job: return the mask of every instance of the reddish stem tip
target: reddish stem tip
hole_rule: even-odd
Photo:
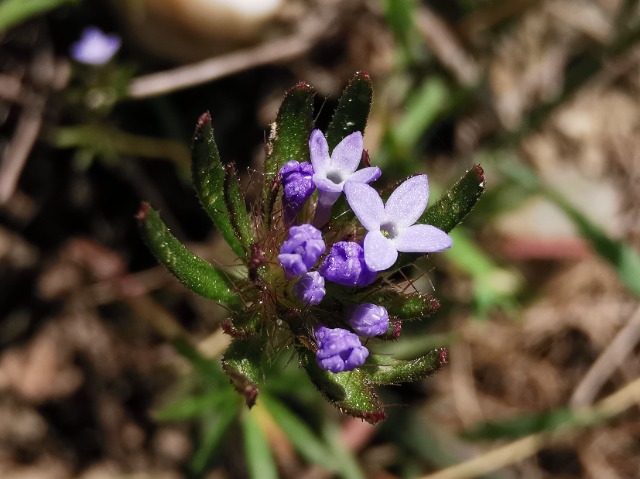
[[[197,122],[193,137],[193,141],[199,140],[203,129],[206,124],[211,122],[211,115],[209,111],[205,111],[199,118]]]
[[[484,172],[483,168],[479,165],[474,165],[474,169],[482,187],[484,188],[485,186],[485,179]]]
[[[440,365],[441,366],[447,363],[448,361],[448,349],[444,347],[439,349],[439,357],[438,357]]]
[[[140,221],[144,221],[146,218],[148,214],[150,208],[150,204],[147,202],[142,202],[138,211],[135,216],[136,219]]]

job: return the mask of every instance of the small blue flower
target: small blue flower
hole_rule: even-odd
[[[311,225],[307,224],[297,226],[292,226],[289,230],[289,235],[286,241],[282,244],[278,258],[285,272],[286,276],[290,278],[294,276],[303,274],[313,267],[325,250],[325,245],[320,231]]]
[[[387,311],[384,307],[369,303],[356,306],[350,313],[348,321],[353,330],[358,334],[362,336],[369,337],[377,336],[385,333],[389,326],[389,316]]]
[[[426,175],[417,175],[403,182],[390,196],[385,205],[376,190],[363,183],[348,182],[344,188],[348,203],[363,226],[368,230],[363,243],[365,261],[370,270],[379,271],[387,269],[395,263],[399,252],[416,253],[428,253],[444,251],[452,246],[452,240],[445,232],[431,225],[415,224],[426,208],[429,196],[428,180]]]
[[[368,357],[369,353],[368,349],[361,344],[358,336],[344,329],[338,328],[333,329],[320,325],[315,328],[315,336],[318,348],[316,357],[318,363],[322,369],[335,373],[346,371],[350,371],[362,365]]]
[[[293,288],[293,296],[304,304],[312,305],[316,305],[320,303],[326,294],[324,278],[316,271],[312,271],[305,274],[296,282]]]
[[[312,179],[314,172],[313,166],[308,162],[300,162],[292,160],[283,165],[279,172],[283,189],[282,201],[286,223],[292,223],[303,204],[313,193],[316,187]]]
[[[327,223],[330,217],[331,208],[343,191],[343,187],[347,181],[363,183],[369,183],[380,177],[382,171],[377,167],[367,167],[356,171],[361,161],[363,149],[363,138],[361,132],[354,132],[343,139],[334,149],[330,156],[327,142],[321,131],[316,129],[311,134],[309,142],[311,163],[314,169],[313,181],[318,189],[318,201],[314,220],[314,224],[319,227]]]
[[[108,62],[114,56],[121,46],[121,38],[115,34],[106,34],[96,27],[86,27],[83,31],[79,40],[71,46],[70,51],[72,58],[80,63],[95,65],[102,65]]]
[[[358,243],[342,241],[334,244],[329,254],[325,259],[319,269],[321,275],[328,280],[342,285],[356,287],[368,286],[376,280],[377,272],[370,270],[365,263],[364,258],[364,250]]]

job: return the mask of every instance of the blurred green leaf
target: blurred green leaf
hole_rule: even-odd
[[[335,374],[324,370],[319,367],[313,354],[306,348],[300,346],[299,351],[301,362],[313,383],[326,398],[330,402],[344,413],[363,419],[368,422],[374,424],[385,419],[386,415],[371,383],[367,378],[363,368],[358,368],[352,371]]]
[[[589,241],[597,253],[611,265],[624,285],[636,295],[640,295],[640,256],[636,250],[623,242],[611,238],[604,230],[571,204],[558,192],[543,185],[535,171],[529,167],[521,165],[503,165],[500,171],[505,175],[507,179],[534,193],[541,193],[556,204],[573,222],[582,236]]]
[[[230,283],[224,273],[191,252],[172,234],[161,219],[159,213],[152,208],[145,202],[137,216],[143,238],[156,259],[168,269],[183,285],[193,292],[211,300],[234,307],[240,305],[240,300],[236,293],[230,288]]]
[[[35,16],[40,15],[65,4],[78,3],[78,0],[3,0],[0,4],[0,31],[4,31]]]
[[[306,83],[300,83],[286,93],[277,115],[276,121],[273,123],[267,148],[267,157],[265,161],[263,192],[263,206],[267,228],[270,223],[273,207],[277,194],[277,188],[274,188],[274,182],[280,169],[287,161],[294,160],[301,162],[309,160],[309,139],[313,125],[313,99],[316,91]]]
[[[221,404],[218,409],[202,422],[202,435],[201,440],[197,442],[198,447],[194,453],[190,463],[190,467],[195,474],[201,475],[216,453],[218,452],[226,432],[229,428],[232,422],[238,415],[240,408],[240,403],[236,395],[229,397],[226,401]]]
[[[517,304],[515,296],[519,291],[523,282],[521,277],[514,271],[502,268],[495,264],[492,259],[479,248],[475,244],[464,230],[457,228],[449,233],[453,240],[453,247],[444,253],[445,257],[454,265],[470,276],[473,282],[473,294],[478,317],[482,318],[495,307],[499,307],[505,310],[513,310]]]
[[[525,414],[512,419],[486,422],[462,433],[463,438],[474,440],[485,440],[516,439],[530,434],[542,432],[550,432],[563,427],[576,426],[583,425],[584,421],[580,415],[576,415],[574,411],[564,408],[535,414]]]
[[[410,360],[393,359],[389,357],[378,355],[370,355],[365,372],[370,381],[375,384],[396,384],[415,381],[432,375],[440,369],[446,362],[446,349],[440,347],[419,358]]]
[[[350,134],[359,131],[364,135],[373,97],[373,90],[370,77],[366,73],[358,72],[351,80],[343,92],[326,133],[327,142],[331,152],[340,141]]]
[[[277,468],[271,452],[269,444],[265,438],[259,426],[253,418],[251,413],[244,415],[242,423],[246,463],[250,478],[256,479],[277,479],[279,476]]]
[[[214,381],[217,385],[221,385],[223,381],[226,382],[226,377],[223,373],[218,360],[210,359],[204,356],[190,343],[185,339],[179,339],[173,342],[173,345],[176,351],[183,357],[188,360],[195,370],[206,378]]]
[[[407,107],[407,111],[403,118],[391,129],[393,147],[402,151],[410,151],[425,132],[445,109],[450,97],[450,93],[445,83],[440,78],[430,78],[423,83],[406,101]]]
[[[267,395],[263,395],[261,399],[264,405],[280,428],[282,429],[298,452],[308,461],[322,466],[330,470],[336,470],[336,463],[327,445],[302,421],[284,405],[274,397]]]
[[[243,246],[231,221],[231,214],[225,198],[225,191],[227,191],[225,168],[221,161],[215,140],[210,114],[206,112],[199,119],[194,134],[192,148],[192,176],[195,189],[203,207],[236,255],[243,257],[247,252]]]
[[[203,394],[184,397],[155,411],[153,415],[154,419],[161,421],[178,421],[191,419],[209,414],[212,411],[216,411],[227,405],[232,397],[237,398],[237,394],[230,388],[228,387],[221,390],[208,391],[207,393]]]
[[[350,451],[348,447],[344,444],[339,423],[331,421],[324,421],[322,427],[321,431],[324,442],[328,445],[335,460],[338,468],[336,472],[344,479],[364,479],[365,477],[363,472],[359,465],[354,453]]]

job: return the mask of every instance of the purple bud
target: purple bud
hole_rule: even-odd
[[[319,258],[325,252],[325,245],[320,231],[311,225],[307,224],[297,226],[292,226],[289,230],[289,235],[286,241],[282,245],[278,259],[284,270],[287,277],[291,277],[303,274],[313,267]]]
[[[294,160],[290,160],[280,169],[279,174],[283,187],[283,194],[282,198],[283,206],[288,221],[293,221],[295,216],[302,206],[305,200],[311,196],[316,188],[312,179],[314,172],[313,166],[308,162],[304,162],[300,163]]]
[[[102,65],[108,62],[115,54],[121,46],[121,38],[115,34],[106,34],[96,27],[86,27],[83,31],[79,40],[71,46],[70,51],[72,58],[80,63],[95,65]]]
[[[330,253],[323,262],[319,269],[321,275],[326,279],[333,282],[347,286],[365,286],[369,285],[375,281],[377,273],[368,268],[364,260],[364,250],[358,243],[341,241],[334,244],[331,249]]]
[[[316,305],[320,303],[324,297],[326,293],[324,285],[324,279],[316,270],[303,275],[295,284],[293,288],[293,294],[297,299],[305,304]]]
[[[358,336],[344,329],[338,328],[333,329],[320,325],[315,328],[315,336],[318,348],[317,353],[317,361],[322,369],[335,373],[346,371],[350,371],[362,365],[369,355],[369,351],[360,342]]]
[[[356,333],[362,336],[369,337],[377,336],[385,333],[389,326],[389,316],[387,311],[384,307],[369,303],[356,306],[350,313],[348,321],[350,325]]]

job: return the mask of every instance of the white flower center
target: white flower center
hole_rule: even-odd
[[[390,239],[393,239],[398,236],[399,232],[399,230],[396,225],[393,221],[389,221],[382,224],[381,223],[380,229],[381,233],[386,237]]]
[[[344,181],[343,174],[340,170],[333,170],[328,172],[327,171],[326,178],[328,179],[334,183],[335,184],[339,184],[343,182]]]

